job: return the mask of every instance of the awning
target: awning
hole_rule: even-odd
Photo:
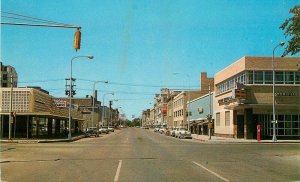
[[[238,110],[251,108],[256,109],[268,109],[272,108],[272,104],[235,104],[231,105],[227,105],[223,108],[230,110]],[[300,106],[295,104],[275,104],[276,109],[300,109]]]

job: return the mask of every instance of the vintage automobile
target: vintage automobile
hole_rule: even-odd
[[[190,138],[191,139],[192,138],[191,133],[192,132],[190,132],[185,128],[178,128],[175,132],[175,137],[178,138]]]
[[[108,127],[103,126],[103,128],[102,126],[99,130],[100,133],[101,131],[101,135],[103,133],[108,134],[109,132]]]
[[[87,129],[84,133],[85,137],[91,137],[92,136],[99,137],[99,132],[96,127],[91,127],[87,128]]]

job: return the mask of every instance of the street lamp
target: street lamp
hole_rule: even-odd
[[[274,53],[277,47],[278,48],[279,46],[283,46],[285,44],[284,42],[280,42],[273,50],[272,59],[272,72],[273,78],[272,91],[272,95],[273,99],[272,97],[273,114],[273,122],[272,120],[273,126],[273,134],[272,141],[275,142],[277,141],[276,134],[276,125],[275,110],[275,92],[274,94],[275,90],[275,77],[274,62]]]
[[[108,93],[104,93],[103,96],[103,100],[102,105],[103,103],[102,109],[102,113],[101,122],[103,125],[104,115],[104,101],[105,95],[114,95],[114,93],[112,92]],[[108,122],[107,125],[108,127]]]
[[[73,80],[72,75],[72,70],[73,60],[79,58],[85,58],[92,59],[95,57],[93,56],[76,56],[72,58],[71,61],[71,67],[70,78],[69,93],[69,130],[68,139],[71,140],[71,119],[72,121],[71,115],[72,99],[72,94],[73,96],[72,89],[72,78]]]
[[[113,110],[110,106],[110,123],[112,126],[113,121],[112,123],[112,110]],[[113,101],[117,102],[119,100],[113,99],[115,100],[110,100],[110,102],[114,102]],[[107,126],[108,126],[108,125],[107,124]]]
[[[98,83],[106,83],[107,85],[108,81],[94,81],[93,86],[93,94],[92,109],[92,128],[94,125],[94,115],[95,101],[95,85]]]
[[[188,97],[188,99],[186,100],[190,101],[190,75],[188,74],[183,74],[187,77],[188,81],[188,85],[189,91],[187,91]],[[190,131],[190,125],[189,121],[190,123],[189,118],[190,109],[190,105],[189,103],[187,110],[188,110],[187,115],[187,123],[188,131]],[[178,75],[182,73],[180,73],[173,73],[173,75]]]

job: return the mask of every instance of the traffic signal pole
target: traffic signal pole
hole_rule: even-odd
[[[21,26],[25,26],[42,27],[59,28],[75,28],[78,30],[75,32],[74,39],[74,48],[76,51],[80,49],[81,39],[81,33],[80,31],[81,27],[79,26],[63,24],[36,24],[22,23],[18,23],[4,22],[0,22],[1,25],[8,25]]]
[[[7,25],[22,26],[29,26],[44,27],[60,28],[74,28],[81,29],[81,27],[80,26],[70,25],[63,25],[65,24],[59,25],[43,24],[36,24],[20,23],[15,23],[5,22],[1,22],[0,24],[3,25]]]

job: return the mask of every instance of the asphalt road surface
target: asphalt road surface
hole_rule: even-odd
[[[86,182],[189,182],[212,181],[265,181],[300,181],[300,144],[269,144],[209,143],[209,144],[194,140],[186,139],[178,139],[162,135],[149,130],[134,128],[127,128],[117,132],[97,138],[87,138],[69,143],[49,143],[27,144],[1,144],[1,177],[2,181],[14,182]]]

